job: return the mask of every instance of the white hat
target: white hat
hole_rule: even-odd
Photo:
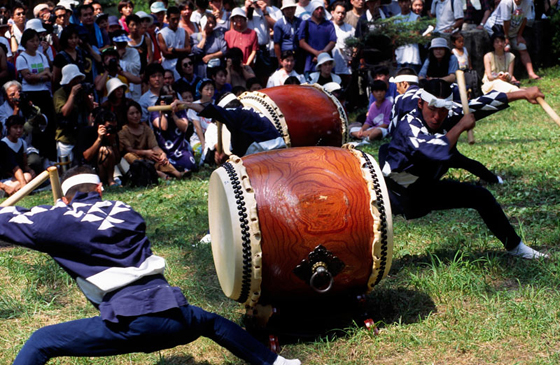
[[[330,82],[323,85],[323,89],[331,93],[338,90],[341,90],[341,85],[335,82]]]
[[[46,3],[42,3],[35,6],[33,10],[34,17],[37,18],[42,10],[47,9],[48,9],[48,5]]]
[[[314,0],[316,1],[312,1],[311,4],[310,12],[312,13],[319,7],[323,7],[324,10],[324,3],[321,1]]]
[[[71,81],[77,77],[80,77],[80,81],[84,79],[85,75],[81,73],[77,65],[73,64],[68,64],[62,68],[62,79],[60,83],[62,85],[66,85],[70,83]]]
[[[283,10],[290,7],[297,7],[297,4],[295,0],[283,0],[281,10]]]
[[[78,1],[72,0],[63,0],[56,4],[64,7],[68,10],[72,10],[72,5],[77,6],[80,4]]]
[[[116,78],[111,78],[111,79],[107,81],[106,86],[107,92],[107,96],[111,95],[112,92],[119,88],[124,86],[125,88],[125,92],[128,88],[129,87],[118,78],[114,77]]]
[[[155,1],[150,7],[150,11],[155,14],[163,11],[167,11],[163,2],[159,1]]]
[[[41,19],[34,18],[26,22],[25,29],[32,29],[36,31],[37,33],[46,32],[47,30],[43,27]]]
[[[444,38],[433,38],[430,45],[429,49],[436,48],[445,48],[450,49],[448,45],[447,40]]]
[[[143,11],[140,11],[136,12],[136,14],[143,22],[144,19],[148,19],[149,21],[149,25],[152,25],[154,21],[153,17],[145,12]]]
[[[237,16],[241,16],[247,19],[247,17],[244,9],[240,7],[235,7],[237,8],[234,8],[231,14],[229,19],[231,20],[233,17]]]
[[[333,61],[334,64],[334,60],[328,53],[324,52],[322,53],[320,53],[317,58],[317,64],[315,68],[318,72],[319,71],[319,67],[324,63],[329,61]]]

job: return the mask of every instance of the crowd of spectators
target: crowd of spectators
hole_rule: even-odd
[[[47,1],[30,8],[16,0],[10,8],[0,7],[0,80],[4,86],[0,109],[1,130],[0,189],[11,195],[46,167],[55,163],[89,164],[96,168],[107,185],[119,185],[128,165],[140,160],[151,162],[162,179],[189,176],[214,146],[207,145],[205,134],[212,120],[198,115],[194,110],[178,112],[149,112],[147,107],[171,104],[175,99],[206,104],[212,103],[228,92],[239,93],[286,84],[318,83],[339,91],[350,89],[356,69],[366,62],[359,48],[347,46],[346,40],[351,37],[363,37],[376,26],[373,21],[392,18],[395,22],[414,22],[426,17],[436,18],[435,38],[422,44],[409,44],[393,49],[395,67],[413,69],[423,79],[440,78],[454,83],[454,70],[473,68],[460,29],[486,31],[491,35],[495,51],[485,57],[487,89],[518,82],[512,74],[513,50],[517,52],[530,78],[537,78],[523,36],[532,8],[531,0],[445,0],[401,0],[390,2],[384,0],[314,1],[304,0],[244,0],[243,4],[230,0],[186,0],[176,3],[161,0],[150,2],[150,12],[136,11],[132,0],[121,0],[117,5],[118,16],[107,14],[98,0],[62,0],[57,4]],[[387,111],[397,93],[397,86],[389,81],[389,67],[380,67],[373,73],[368,110],[367,123],[355,127],[352,136],[380,138],[385,135],[367,128],[388,123]],[[437,34],[451,33],[451,42]]]

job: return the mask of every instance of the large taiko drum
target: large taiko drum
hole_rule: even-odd
[[[219,281],[225,295],[250,307],[304,297],[315,298],[326,295],[361,294],[368,292],[388,274],[392,259],[392,220],[388,193],[380,169],[372,156],[358,150],[328,147],[304,147],[265,152],[240,158],[234,156],[226,163],[212,173],[209,184],[209,220],[213,255]]]
[[[246,106],[253,108],[266,116],[274,125],[283,138],[288,147],[317,146],[330,146],[339,147],[347,142],[347,115],[342,105],[336,97],[319,85],[286,85],[263,89],[256,92],[247,92],[240,95],[239,99]]]

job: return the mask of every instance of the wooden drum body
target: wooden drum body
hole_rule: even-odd
[[[263,89],[256,92],[245,92],[239,98],[244,106],[251,107],[266,116],[271,121],[282,136],[288,147],[317,146],[330,146],[339,147],[347,142],[347,118],[346,113],[342,105],[335,96],[325,90],[319,84],[313,85],[286,85]]]
[[[248,156],[242,159],[235,156],[211,175],[209,187],[209,216],[213,255],[219,280],[225,295],[250,307],[296,298],[369,292],[389,271],[392,258],[392,222],[389,198],[380,169],[372,156],[357,150],[326,147],[307,147],[272,151]]]

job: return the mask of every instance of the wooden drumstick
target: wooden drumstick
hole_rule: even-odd
[[[49,178],[49,172],[46,170],[37,176],[22,188],[15,193],[3,202],[0,207],[5,207],[14,205],[38,187]]]
[[[170,105],[159,105],[155,106],[151,106],[146,109],[150,112],[163,111],[170,111],[172,110],[172,106]],[[187,104],[180,104],[176,106],[178,110],[183,110],[188,108]]]
[[[469,114],[470,112],[468,101],[468,97],[466,88],[466,84],[464,75],[464,71],[458,70],[456,72],[456,77],[462,104],[463,110],[465,115]],[[472,129],[467,131],[468,141],[469,144],[475,144],[474,134]]]
[[[218,137],[216,149],[219,155],[221,155],[223,152],[223,138],[222,133],[223,127],[223,123],[217,121],[216,123],[217,125],[218,134],[217,138]]]
[[[560,118],[558,115],[542,97],[537,97],[536,99],[537,101],[547,114],[560,126]]]

